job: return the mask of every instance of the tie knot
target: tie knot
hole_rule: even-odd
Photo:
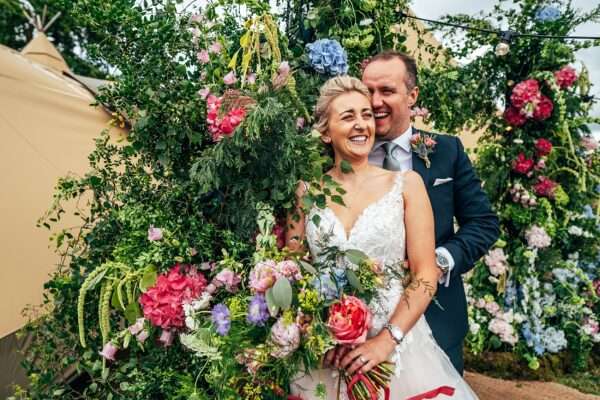
[[[391,156],[394,151],[399,145],[393,142],[385,142],[382,146],[387,155],[387,156]]]

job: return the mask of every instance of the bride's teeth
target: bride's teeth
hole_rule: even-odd
[[[366,143],[368,138],[366,137],[368,136],[356,136],[351,138],[350,137],[350,142],[351,141],[355,143]]]

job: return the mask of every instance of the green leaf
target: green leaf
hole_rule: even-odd
[[[156,282],[157,278],[157,273],[155,267],[151,267],[150,269],[145,272],[140,280],[140,290],[145,293],[146,292],[148,288],[152,287]]]
[[[356,265],[358,265],[365,261],[367,261],[369,258],[365,253],[359,250],[355,249],[350,249],[345,252],[345,254],[346,258],[352,263]]]
[[[315,226],[319,226],[321,219],[321,218],[318,214],[314,214],[316,215],[313,215],[312,220],[311,218],[312,221]]]
[[[318,194],[316,197],[316,204],[318,208],[324,209],[326,206],[326,196],[323,194]]]
[[[119,300],[118,289],[115,289],[112,294],[111,301],[111,306],[115,309],[123,310],[123,306],[121,304]]]
[[[340,165],[341,170],[344,174],[353,172],[352,166],[351,165],[348,161],[344,160],[343,159]]]
[[[278,278],[273,287],[273,297],[275,304],[283,310],[286,310],[290,308],[292,301],[292,287],[288,279],[284,277]]]
[[[134,324],[139,317],[141,316],[141,312],[139,308],[138,304],[136,301],[132,301],[134,302],[129,303],[126,308],[124,312],[124,314],[127,320],[130,324]]]
[[[270,288],[266,291],[265,296],[265,297],[267,304],[267,305],[269,312],[272,317],[276,317],[279,311],[279,307],[276,304],[274,299],[273,292],[272,288]]]
[[[332,197],[331,195],[331,200],[334,202],[343,206],[345,206],[345,205],[344,201],[342,197],[338,195],[333,195]]]
[[[132,336],[130,332],[128,331],[127,331],[124,338],[123,343],[123,348],[126,349],[127,349],[130,343]]]
[[[364,289],[355,273],[352,270],[348,269],[346,271],[346,277],[348,278],[348,282],[356,289],[360,292],[364,291]]]
[[[299,260],[300,265],[308,272],[311,274],[316,275],[317,273],[316,269],[310,264],[309,263],[302,260]]]

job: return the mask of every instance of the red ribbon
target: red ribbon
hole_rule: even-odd
[[[413,396],[405,400],[415,400],[432,399],[441,394],[451,397],[454,395],[455,389],[452,387],[446,386],[442,386],[427,392]]]
[[[352,392],[352,388],[359,382],[363,382],[367,388],[370,396],[371,400],[378,400],[378,391],[369,380],[361,373],[356,373],[352,378],[350,382],[347,386],[347,393],[350,400],[357,400]],[[385,400],[390,400],[390,394],[389,387],[385,386],[384,389]]]

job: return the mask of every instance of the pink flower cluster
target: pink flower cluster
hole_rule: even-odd
[[[228,137],[232,136],[234,131],[241,122],[242,122],[246,115],[246,110],[242,107],[231,109],[223,118],[219,117],[222,99],[210,94],[207,98],[207,120],[208,128],[214,142],[219,142],[223,137],[228,136]]]
[[[481,298],[474,304],[476,308],[484,309],[493,316],[488,325],[488,330],[498,336],[503,342],[513,345],[518,342],[518,337],[512,324],[516,319],[512,310],[505,312],[503,312],[500,306],[494,301]]]
[[[216,288],[223,286],[228,292],[233,293],[237,291],[239,283],[242,281],[239,275],[234,273],[231,269],[225,268],[216,275],[213,279],[211,283]]]
[[[202,293],[206,286],[207,282],[203,274],[199,273],[194,266],[176,264],[165,274],[159,275],[155,285],[151,287],[140,297],[139,301],[142,306],[144,317],[154,325],[162,328],[166,330],[173,328],[180,328],[184,326],[184,318],[183,303],[190,302],[198,297]]]
[[[504,116],[505,120],[511,125],[516,126],[520,126],[524,124],[528,118],[533,118],[537,120],[545,120],[551,116],[553,109],[553,103],[549,98],[541,94],[540,87],[538,81],[534,79],[529,79],[519,83],[514,87],[510,98],[511,104],[505,111]]]
[[[270,354],[276,358],[283,358],[291,354],[300,346],[301,334],[299,326],[295,322],[287,323],[282,316],[271,328],[270,337],[269,341],[273,347],[272,347]]]
[[[550,246],[551,242],[551,238],[546,232],[543,228],[535,225],[528,229],[525,233],[525,237],[530,248],[534,248],[541,249]]]
[[[574,68],[566,66],[554,73],[555,79],[558,86],[563,89],[567,88],[573,85],[577,78],[577,74]]]
[[[411,110],[411,117],[419,117],[426,118],[428,117],[430,113],[428,109],[425,107],[413,107]]]
[[[263,293],[273,286],[279,277],[284,277],[292,281],[296,281],[302,279],[302,275],[299,267],[297,263],[291,260],[285,260],[278,263],[272,260],[266,260],[256,264],[250,273],[249,280],[250,280],[249,284],[252,290],[257,293]]]
[[[491,275],[498,276],[504,274],[507,270],[508,266],[507,261],[507,257],[502,248],[496,248],[496,249],[489,251],[487,255],[484,258],[484,262],[489,268]]]

